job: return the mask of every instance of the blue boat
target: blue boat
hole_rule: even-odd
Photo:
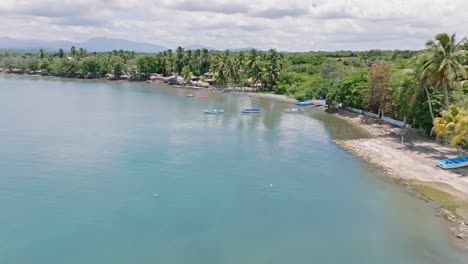
[[[256,108],[244,108],[243,110],[242,108],[242,113],[260,113],[261,111],[260,109]]]
[[[448,169],[459,168],[466,166],[468,166],[468,156],[465,156],[461,157],[448,159],[438,160],[437,163],[438,166],[444,169]]]
[[[301,105],[305,103],[309,102],[309,99],[300,99],[302,100],[298,100],[294,102],[294,104],[299,105]]]
[[[222,109],[214,109],[212,110],[203,110],[204,114],[223,114],[224,112],[224,110]]]
[[[297,114],[304,113],[304,110],[299,108],[300,109],[291,108],[293,109],[284,109],[284,112],[287,113],[295,113]]]

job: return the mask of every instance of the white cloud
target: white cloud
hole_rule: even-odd
[[[281,50],[388,49],[392,48],[407,49],[415,49],[422,48],[426,40],[441,32],[456,33],[460,36],[468,36],[468,1],[464,0],[288,0],[207,0],[203,1],[185,0],[140,1],[134,0],[0,0],[0,36],[57,40],[85,40],[92,37],[116,37],[164,45],[173,48],[179,45],[198,44],[222,49],[227,48],[252,47],[267,49],[272,47]]]

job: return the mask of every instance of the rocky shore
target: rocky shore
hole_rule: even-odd
[[[373,138],[334,141],[337,145],[375,166],[383,171],[396,182],[403,186],[418,198],[430,203],[437,208],[437,216],[442,217],[448,221],[451,234],[463,248],[468,248],[468,167],[454,170],[444,170],[436,166],[435,160],[443,158],[457,156],[457,151],[453,149],[439,144],[423,136],[417,131],[410,129],[397,128],[374,119],[346,112],[340,111],[338,116],[364,128],[372,134]]]

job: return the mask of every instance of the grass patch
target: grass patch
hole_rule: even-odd
[[[447,192],[441,190],[435,187],[422,183],[418,182],[416,183],[409,183],[413,189],[420,193],[441,204],[441,207],[446,209],[456,215],[463,218],[467,219],[468,216],[464,213],[461,212],[467,210],[458,210],[468,208],[468,202],[464,201],[453,195]],[[433,185],[435,184],[430,184]]]

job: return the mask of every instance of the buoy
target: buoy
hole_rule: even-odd
[[[270,184],[270,187],[273,187],[273,184]]]
[[[158,195],[157,192],[156,194],[155,192],[154,197],[156,197],[157,199]]]

